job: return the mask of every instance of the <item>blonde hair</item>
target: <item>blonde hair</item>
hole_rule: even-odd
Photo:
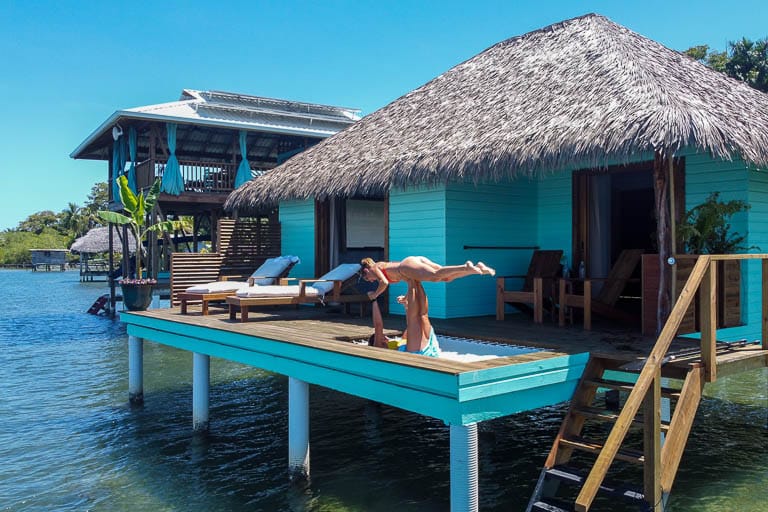
[[[364,268],[371,268],[375,266],[376,265],[375,261],[371,258],[370,257],[366,257],[361,260],[361,266]]]

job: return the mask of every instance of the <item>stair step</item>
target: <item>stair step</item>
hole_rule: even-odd
[[[534,512],[538,511],[545,512],[570,512],[573,510],[573,506],[574,505],[557,501],[557,502],[547,498],[547,502],[542,501],[538,501],[534,503],[531,507],[531,511]]]
[[[598,454],[602,451],[603,445],[595,441],[575,436],[565,437],[560,439],[560,444],[567,447],[591,453]],[[626,462],[643,465],[645,460],[642,452],[630,449],[622,448],[617,453],[615,458]]]
[[[634,389],[634,385],[631,383],[598,378],[593,378],[589,379],[585,379],[585,383],[596,387],[600,387],[619,390],[620,391],[630,392]],[[661,389],[661,395],[667,398],[679,399],[681,391],[679,389],[663,387]]]
[[[577,469],[565,466],[557,466],[546,470],[546,474],[563,482],[581,487],[586,479],[588,475],[582,471]],[[644,500],[644,493],[624,485],[615,484],[605,481],[600,486],[600,492],[634,502]]]
[[[610,422],[614,422],[619,418],[619,413],[605,409],[596,407],[583,406],[574,408],[573,412],[589,418]],[[644,423],[642,417],[636,417],[633,421],[634,425],[643,427]],[[662,422],[661,429],[663,431],[668,431],[670,425],[666,422]]]

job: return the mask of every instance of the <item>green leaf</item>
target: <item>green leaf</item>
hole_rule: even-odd
[[[97,213],[100,218],[106,222],[112,223],[120,225],[129,224],[133,223],[133,219],[119,213],[110,211],[98,211]]]
[[[151,187],[146,196],[145,201],[146,211],[152,211],[159,195],[161,185],[161,181],[158,177],[153,183]]]
[[[119,187],[119,193],[121,202],[125,210],[132,214],[135,212],[138,204],[138,199],[128,185],[128,181],[126,176],[122,175],[117,178],[117,182]]]
[[[174,230],[174,221],[163,221],[155,224],[147,228],[147,231],[162,232],[169,232]]]

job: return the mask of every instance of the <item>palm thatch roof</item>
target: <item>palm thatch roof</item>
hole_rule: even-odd
[[[100,253],[109,251],[109,227],[97,227],[90,230],[83,236],[75,240],[71,246],[69,251],[83,253]],[[121,250],[121,246],[118,228],[113,227],[114,249],[117,253]],[[135,252],[136,243],[135,238],[132,233],[128,230],[128,245],[131,253]]]
[[[768,166],[768,96],[599,15],[591,14],[558,23],[499,43],[455,67],[232,193],[224,209],[243,212],[284,199],[324,198],[332,196],[383,196],[391,187],[462,180],[486,182],[568,168],[601,167],[610,161],[624,162],[647,152],[660,152],[667,157],[684,148],[693,148],[724,159],[739,157],[758,166]]]

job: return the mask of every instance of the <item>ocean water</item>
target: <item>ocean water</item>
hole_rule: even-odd
[[[318,387],[311,386],[311,480],[289,484],[287,468],[287,378],[217,358],[211,361],[211,425],[208,434],[194,434],[191,429],[191,354],[149,342],[145,344],[145,404],[131,408],[127,400],[127,336],[120,322],[84,313],[106,286],[102,283],[79,283],[77,272],[45,273],[0,270],[0,288],[4,294],[0,311],[0,511],[285,511],[308,512],[445,511],[449,509],[448,429],[442,422]],[[707,397],[700,408],[667,510],[705,512],[768,511],[768,373],[765,369],[723,379],[707,388]],[[498,419],[479,425],[480,507],[481,511],[523,511],[565,409],[557,406]],[[616,504],[602,510],[622,510]]]

